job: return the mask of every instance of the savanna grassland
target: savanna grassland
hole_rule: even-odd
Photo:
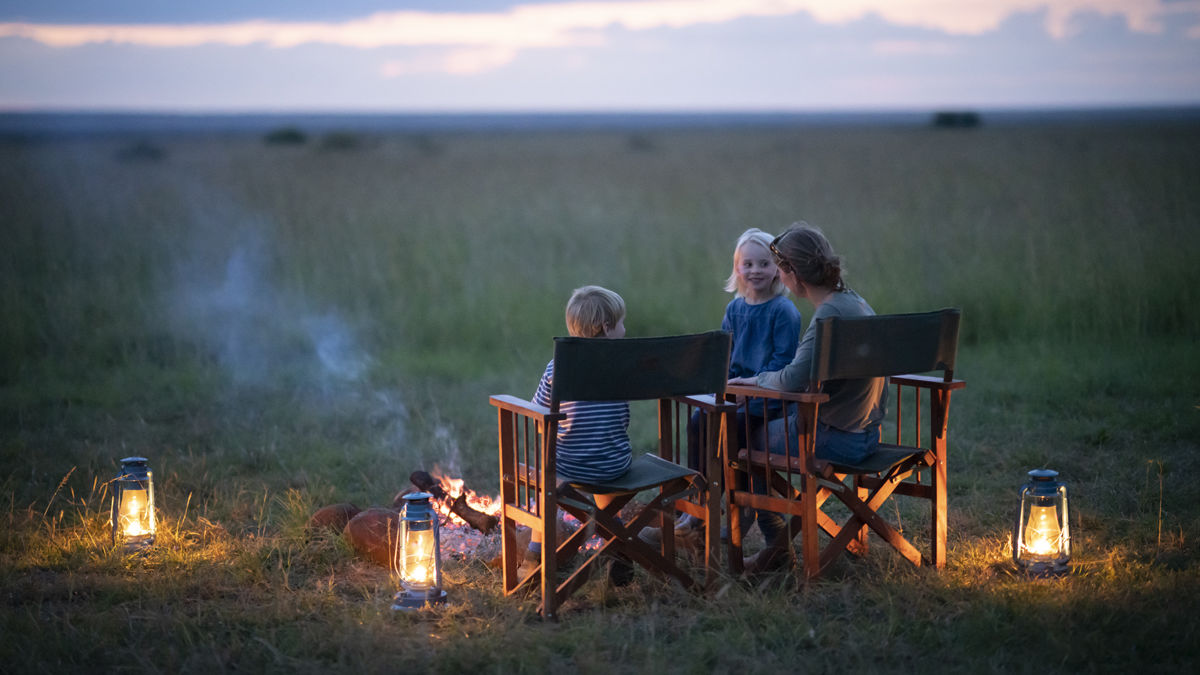
[[[1200,123],[1003,125],[964,130],[880,126],[334,134],[297,143],[266,143],[261,135],[169,135],[0,139],[0,499],[0,671],[7,672],[799,672],[804,671],[1193,672],[1200,660],[1200,310]],[[692,595],[643,575],[621,590],[596,580],[551,624],[539,620],[529,599],[503,597],[497,572],[473,557],[445,561],[451,603],[439,611],[397,616],[389,608],[395,581],[337,537],[306,533],[308,515],[324,504],[387,505],[413,469],[439,466],[484,493],[496,487],[494,393],[532,394],[572,288],[595,282],[623,294],[630,336],[700,331],[719,326],[733,242],[746,226],[777,232],[800,218],[823,228],[846,261],[849,283],[883,313],[961,307],[964,319],[950,432],[950,545],[946,570],[914,569],[881,546],[803,588],[757,587],[726,577],[710,595]],[[1038,466],[1058,469],[1072,493],[1073,570],[1064,579],[1034,582],[1015,575],[1007,546],[1019,483]],[[150,458],[161,516],[158,545],[142,558],[125,557],[108,543],[108,482],[130,454]]]

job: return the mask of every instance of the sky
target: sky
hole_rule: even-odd
[[[196,112],[810,111],[1121,107],[1200,105],[1200,0],[370,0],[0,0],[0,111],[61,110]]]

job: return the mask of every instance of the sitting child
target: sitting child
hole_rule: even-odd
[[[556,462],[559,482],[603,482],[617,478],[627,471],[632,461],[632,449],[628,434],[630,411],[628,402],[621,401],[560,402],[559,410],[567,417],[558,424]],[[576,337],[622,338],[625,334],[624,320],[626,309],[623,299],[613,291],[597,286],[585,286],[574,291],[566,306],[566,322],[569,334]],[[550,407],[554,365],[553,359],[548,363],[532,401],[543,406]],[[540,533],[534,532],[520,572],[521,577],[540,562],[541,541]],[[628,565],[614,566],[612,576],[615,584],[628,580]],[[598,507],[606,508],[614,496],[597,494],[593,496]]]
[[[796,352],[802,322],[800,312],[785,295],[786,289],[769,248],[773,236],[756,228],[750,228],[741,234],[735,245],[732,271],[725,284],[725,291],[736,294],[726,307],[721,329],[732,334],[732,347],[729,370],[729,378],[753,376],[760,372],[779,369],[791,361]],[[688,432],[689,467],[705,472],[700,440],[704,435],[708,417],[698,410],[689,421]],[[757,421],[762,419],[761,402],[754,402],[755,408],[739,412],[736,422],[741,447],[745,447],[746,420]],[[685,514],[677,524],[676,534],[685,537],[694,535],[701,522]],[[777,405],[769,409],[769,417],[778,416],[783,408]],[[743,519],[743,528],[753,523],[752,511]]]

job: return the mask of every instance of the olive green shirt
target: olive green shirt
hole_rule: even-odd
[[[848,380],[836,380],[823,383],[821,390],[829,395],[829,401],[820,405],[817,421],[844,431],[858,432],[883,420],[887,397],[886,377]],[[815,311],[800,341],[792,362],[780,370],[760,373],[755,380],[759,387],[785,391],[805,391],[810,383],[817,321],[824,318],[840,316],[850,317],[875,315],[874,311],[864,299],[851,289],[833,292]]]

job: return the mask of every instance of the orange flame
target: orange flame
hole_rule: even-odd
[[[474,491],[465,488],[465,481],[460,478],[452,478],[445,475],[436,465],[429,473],[438,482],[447,495],[444,499],[436,501],[436,508],[442,517],[441,540],[441,547],[444,551],[464,556],[473,556],[480,553],[480,547],[498,537],[486,535],[474,529],[457,515],[450,511],[450,507],[459,496],[463,495],[467,504],[476,510],[492,515],[499,515],[501,508],[500,499],[485,495],[480,495]]]
[[[436,465],[429,473],[440,485],[446,494],[445,498],[436,502],[436,507],[442,518],[441,537],[441,548],[446,552],[457,554],[464,557],[477,555],[486,543],[489,547],[498,547],[498,531],[492,535],[485,535],[472,527],[457,515],[450,511],[450,507],[459,495],[465,495],[466,503],[473,508],[490,515],[499,516],[502,510],[499,497],[481,495],[472,490],[465,488],[465,481],[461,478],[452,478],[444,474]],[[579,521],[569,514],[564,513],[561,518],[568,531],[574,531],[580,527]],[[583,548],[594,550],[602,543],[599,537],[591,537]]]

